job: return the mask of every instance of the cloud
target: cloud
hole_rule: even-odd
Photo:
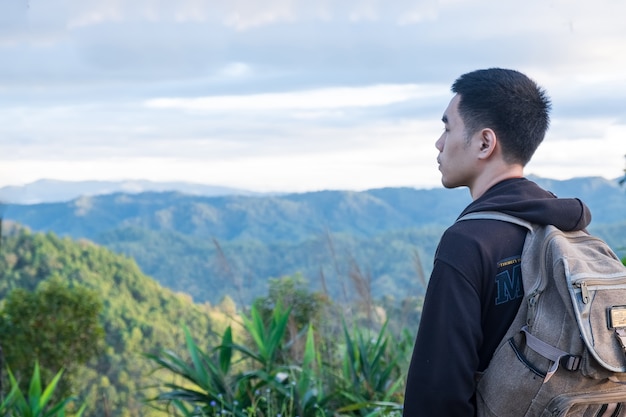
[[[568,137],[562,137],[552,138],[541,145],[527,168],[528,173],[539,173],[543,177],[559,179],[564,179],[581,176],[602,176],[606,178],[613,179],[622,175],[624,166],[624,156],[626,152],[624,145],[624,135],[626,135],[626,125],[611,127],[605,130],[605,136],[596,136],[580,137],[574,140]]]
[[[0,0],[0,170],[0,183],[41,175],[100,177],[115,175],[177,175],[230,185],[281,188],[369,184],[419,184],[424,179],[439,185],[437,173],[432,171],[433,142],[439,134],[441,114],[451,96],[449,85],[458,75],[476,68],[498,66],[521,69],[546,87],[554,102],[553,124],[535,167],[546,172],[576,173],[575,165],[597,172],[622,171],[625,148],[618,134],[626,123],[626,84],[622,69],[626,66],[626,28],[621,21],[626,13],[626,2],[615,0],[581,2],[532,0],[522,3],[481,0],[400,0],[392,2],[377,0],[270,0],[262,2],[247,0],[140,0],[129,2],[106,0]]]
[[[98,80],[124,72],[124,77],[170,78],[181,75],[197,77],[208,75],[236,62],[271,73],[306,75],[307,79],[335,76],[343,83],[351,78],[358,82],[396,82],[399,74],[406,83],[424,74],[447,81],[459,72],[454,68],[446,69],[444,64],[461,61],[472,67],[488,61],[521,62],[530,55],[539,59],[557,59],[563,54],[558,35],[568,34],[566,29],[546,24],[536,25],[530,33],[523,17],[532,13],[508,10],[509,19],[495,19],[488,25],[474,24],[466,17],[467,13],[485,13],[480,2],[474,3],[470,11],[445,5],[438,9],[435,3],[400,1],[391,5],[375,1],[322,2],[319,7],[307,6],[307,2],[283,1],[255,2],[248,1],[220,2],[187,1],[166,3],[158,1],[118,2],[107,1],[87,2],[67,1],[65,14],[48,10],[51,17],[45,20],[41,2],[33,4],[29,13],[33,21],[32,34],[40,31],[50,38],[50,28],[61,27],[57,45],[74,48],[77,57],[69,61]],[[236,18],[249,23],[244,30],[227,22]],[[33,49],[22,53],[25,58],[36,59],[41,50]],[[494,25],[501,30],[496,40],[488,36]],[[536,21],[543,22],[556,14],[540,13]],[[497,16],[498,7],[489,4],[489,16]],[[195,15],[194,19],[180,19],[181,15]],[[468,50],[466,42],[474,42],[475,46]],[[257,18],[268,23],[254,24]],[[46,65],[37,69],[45,74]],[[20,49],[32,43],[26,40]],[[441,30],[444,25],[455,30]]]
[[[325,0],[314,2],[302,0],[268,0],[261,2],[246,0],[182,0],[175,2],[165,2],[158,0],[138,0],[131,3],[86,0],[71,2],[71,27],[92,25],[105,21],[136,20],[191,22],[217,22],[241,31],[277,23],[310,20],[326,21],[335,19],[352,21],[375,20],[388,20],[406,23],[421,21],[436,14],[437,2],[428,0],[417,1],[398,0],[388,4],[377,0],[347,0],[340,2]]]
[[[0,36],[6,36],[16,31],[21,31],[27,26],[28,4],[26,0],[9,0],[7,1],[0,2]]]
[[[0,144],[4,139],[3,147],[15,158],[30,156],[46,159],[104,156],[112,157],[149,155],[154,156],[170,155],[189,157],[211,154],[215,157],[230,157],[237,154],[286,154],[298,152],[315,152],[336,150],[357,139],[362,147],[368,147],[371,135],[382,126],[395,126],[423,118],[439,127],[439,113],[449,98],[444,89],[431,86],[403,85],[383,85],[358,88],[332,88],[297,92],[234,96],[220,96],[195,99],[160,99],[148,101],[146,106],[139,102],[130,102],[112,107],[108,104],[13,109],[0,114]],[[8,141],[19,136],[23,139],[18,142]],[[46,126],[45,132],[40,130],[39,126]]]
[[[223,96],[214,96],[195,98],[161,98],[148,100],[145,105],[150,108],[169,109],[177,109],[199,111],[237,112],[242,111],[266,111],[287,110],[296,111],[314,109],[334,109],[358,107],[384,106],[414,99],[426,99],[441,96],[441,89],[437,86],[401,85],[373,85],[375,86],[359,87],[329,88],[294,92]]]
[[[44,170],[51,177],[61,179],[75,179],[78,172],[97,179],[151,178],[157,180],[175,179],[269,191],[301,191],[326,188],[359,189],[382,186],[427,186],[438,183],[435,142],[440,127],[431,123],[406,122],[399,124],[374,123],[365,127],[300,129],[289,139],[262,140],[262,143],[228,141],[221,143],[206,140],[178,139],[173,144],[166,141],[151,141],[150,148],[134,153],[138,149],[128,143],[123,153],[100,152],[84,158],[51,158],[43,154],[27,156],[14,160],[4,160],[0,166],[0,175],[7,171],[27,182],[37,178],[32,173]],[[420,134],[430,131],[428,140],[420,140]],[[355,178],[363,178],[359,185],[355,185]]]
[[[30,2],[28,31],[7,31],[12,43],[0,47],[4,65],[0,69],[0,89],[11,92],[16,84],[28,88],[67,91],[69,86],[74,90],[106,95],[112,89],[131,91],[152,97],[175,94],[182,83],[188,84],[188,95],[203,95],[199,90],[212,93],[290,90],[316,87],[392,83],[448,83],[461,73],[475,68],[495,65],[520,68],[542,77],[569,77],[601,71],[607,76],[619,74],[624,64],[624,31],[618,17],[626,13],[626,6],[614,0],[602,0],[592,9],[581,2],[574,4],[533,0],[521,6],[508,2],[493,3],[484,0],[468,2],[400,1],[389,4],[378,1],[315,2],[295,1],[211,1],[183,0],[179,2],[148,0],[125,2],[85,0]],[[8,0],[16,4],[26,0]]]

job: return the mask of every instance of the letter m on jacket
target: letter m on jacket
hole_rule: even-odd
[[[510,268],[499,273],[495,278],[497,286],[497,293],[495,303],[497,305],[502,304],[520,297],[523,295],[522,281],[521,276],[521,267],[518,263]]]

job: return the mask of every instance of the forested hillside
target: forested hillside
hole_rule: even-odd
[[[386,294],[401,298],[423,294],[423,275],[428,273],[437,240],[445,224],[449,224],[469,197],[463,191],[403,189],[372,190],[367,192],[328,191],[280,196],[252,197],[235,196],[219,197],[202,197],[171,193],[118,194],[81,198],[68,203],[7,206],[5,216],[37,231],[49,231],[76,238],[87,238],[136,260],[143,272],[153,277],[166,287],[192,295],[195,301],[219,302],[223,296],[230,295],[240,303],[249,304],[254,297],[266,292],[268,278],[301,273],[311,284],[312,288],[327,292],[335,299],[354,298],[354,291],[350,291],[351,279],[358,273],[368,278],[372,292],[379,296]]]
[[[134,417],[138,416],[163,415],[149,410],[143,404],[143,399],[155,392],[149,389],[155,381],[151,375],[152,365],[143,357],[143,353],[156,352],[162,348],[184,350],[183,324],[187,326],[195,338],[205,346],[216,341],[216,333],[222,333],[235,313],[234,303],[226,301],[225,307],[193,304],[189,296],[166,289],[142,273],[134,261],[84,240],[76,242],[68,238],[60,238],[52,234],[35,234],[22,230],[13,230],[3,239],[0,260],[0,301],[14,288],[33,290],[44,280],[55,278],[72,285],[81,285],[95,290],[103,304],[101,319],[105,334],[105,345],[99,354],[82,369],[76,382],[79,397],[89,403],[88,416]],[[12,341],[2,340],[3,345]]]
[[[105,340],[91,360],[79,369],[73,383],[79,404],[86,403],[86,417],[170,416],[175,414],[170,407],[166,413],[168,391],[177,387],[207,390],[200,403],[209,408],[224,394],[243,402],[267,397],[280,372],[293,371],[293,377],[303,378],[297,389],[308,390],[315,387],[311,403],[299,402],[299,406],[311,408],[304,415],[315,415],[316,400],[322,402],[330,414],[334,408],[347,407],[347,415],[358,415],[360,406],[372,411],[382,401],[394,417],[402,400],[404,375],[421,310],[421,298],[408,298],[401,304],[386,296],[375,303],[362,276],[348,290],[360,294],[354,304],[335,303],[323,294],[308,291],[299,276],[272,281],[271,292],[259,295],[250,313],[250,305],[239,310],[228,296],[218,306],[194,304],[189,296],[168,290],[140,272],[134,261],[85,240],[76,241],[51,234],[32,233],[14,224],[5,224],[0,255],[0,329],[16,319],[6,316],[5,303],[17,290],[38,291],[52,282],[60,282],[68,288],[79,287],[89,289],[103,306],[100,318]],[[220,367],[228,360],[228,375],[215,374],[229,384],[251,383],[248,391],[230,391],[218,384],[202,388],[194,388],[193,374],[176,370],[177,362],[186,370],[191,356],[189,341],[184,336],[185,327],[194,341],[193,348],[207,352],[203,366],[210,366],[209,358],[218,355]],[[256,362],[264,360],[270,341],[273,351],[269,375],[258,371]],[[67,336],[55,335],[45,342],[53,349],[62,350]],[[240,346],[240,356],[225,357],[217,347]],[[0,333],[0,343],[5,353],[13,350],[13,340]],[[302,361],[320,361],[315,369],[315,382],[311,370],[298,364]],[[32,322],[27,332],[41,332],[41,324]],[[50,315],[36,320],[56,321],[61,316]],[[280,319],[284,333],[277,333],[278,316],[289,320]],[[295,408],[288,396],[279,400]],[[303,390],[298,401],[309,401]],[[161,393],[162,400],[145,402]],[[260,394],[253,387],[269,387]],[[32,352],[43,351],[41,346],[33,346]],[[38,359],[36,354],[31,357],[30,366]],[[223,406],[237,407],[236,401]],[[264,325],[260,320],[256,313],[265,318]],[[257,411],[254,416],[268,415]],[[223,345],[226,334],[229,341]]]
[[[183,329],[186,325],[200,348],[211,351],[229,324],[239,330],[242,320],[236,305],[247,309],[252,301],[267,294],[271,277],[302,276],[329,302],[325,306],[335,318],[344,313],[368,331],[389,318],[389,330],[398,343],[393,348],[394,401],[398,401],[406,361],[419,318],[423,291],[439,236],[467,202],[468,197],[460,190],[439,190],[433,193],[408,189],[383,189],[364,192],[325,192],[266,197],[196,197],[173,193],[119,194],[78,199],[69,203],[6,207],[5,218],[21,218],[29,228],[4,220],[0,253],[0,308],[15,288],[35,291],[43,281],[57,280],[70,286],[83,286],[93,291],[102,303],[101,321],[106,340],[97,355],[81,368],[76,381],[78,397],[88,403],[87,417],[166,416],[161,412],[145,407],[144,400],[154,395],[157,377],[172,377],[165,372],[152,373],[155,365],[143,355],[168,349],[184,357],[186,351]],[[626,256],[626,192],[614,184],[596,178],[573,184],[568,182],[547,183],[562,196],[579,196],[590,205],[595,216],[590,231],[605,239],[622,257]],[[334,327],[323,336],[337,349],[344,345],[337,342],[339,321],[326,319],[316,324],[318,329],[331,322]],[[345,354],[332,350],[330,358],[345,358]],[[270,315],[276,300],[270,298],[266,313]],[[311,299],[306,291],[300,293],[300,301]],[[331,369],[342,369],[337,363]]]
[[[442,232],[471,200],[466,190],[385,188],[359,192],[329,191],[269,196],[234,196],[206,197],[172,193],[116,194],[81,198],[65,203],[6,206],[5,216],[38,231],[53,231],[57,234],[89,239],[135,259],[143,272],[153,277],[166,287],[189,294],[197,301],[219,302],[224,295],[230,295],[241,303],[249,303],[254,297],[267,291],[267,278],[300,273],[311,283],[312,288],[327,292],[335,299],[341,300],[355,293],[345,290],[355,273],[367,277],[373,295],[393,295],[398,299],[423,294],[424,277],[429,274],[435,247]],[[591,207],[594,219],[590,228],[618,251],[626,246],[626,222],[623,215],[626,210],[626,192],[617,182],[598,178],[582,178],[564,181],[532,178],[561,197],[579,197]]]
[[[5,218],[24,224],[37,231],[53,231],[58,234],[97,240],[101,234],[119,228],[136,228],[154,231],[173,231],[206,239],[214,238],[221,241],[254,240],[265,242],[297,242],[328,231],[369,237],[377,233],[428,224],[449,224],[456,216],[460,208],[469,202],[469,196],[464,190],[418,190],[406,188],[363,191],[325,191],[277,196],[252,197],[242,196],[204,197],[171,192],[131,194],[120,193],[100,196],[82,197],[66,203],[54,203],[27,205],[7,205],[5,212]]]

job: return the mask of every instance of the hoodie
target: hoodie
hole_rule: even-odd
[[[495,220],[481,219],[454,223],[444,233],[438,245],[422,311],[418,332],[407,377],[403,417],[433,416],[460,417],[475,417],[475,375],[486,368],[495,350],[514,318],[522,300],[521,256],[527,229],[517,225]],[[459,216],[478,211],[498,211],[515,216],[536,224],[551,224],[565,231],[584,230],[592,220],[589,210],[579,199],[560,199],[526,178],[513,178],[498,183],[469,205]]]

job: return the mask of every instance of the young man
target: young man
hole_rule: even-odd
[[[526,231],[522,226],[495,220],[472,220],[454,223],[443,235],[436,252],[407,380],[403,416],[408,417],[471,417],[476,415],[475,389],[477,377],[488,365],[495,350],[515,316],[523,296],[520,262]],[[563,230],[583,230],[590,222],[590,210],[578,199],[560,199],[523,177],[523,169],[543,139],[549,124],[550,102],[544,91],[525,75],[513,70],[493,68],[468,73],[457,79],[452,86],[453,97],[442,118],[445,128],[435,145],[439,151],[438,162],[445,188],[468,187],[473,201],[461,214],[489,210],[507,213],[537,224],[552,224]]]

